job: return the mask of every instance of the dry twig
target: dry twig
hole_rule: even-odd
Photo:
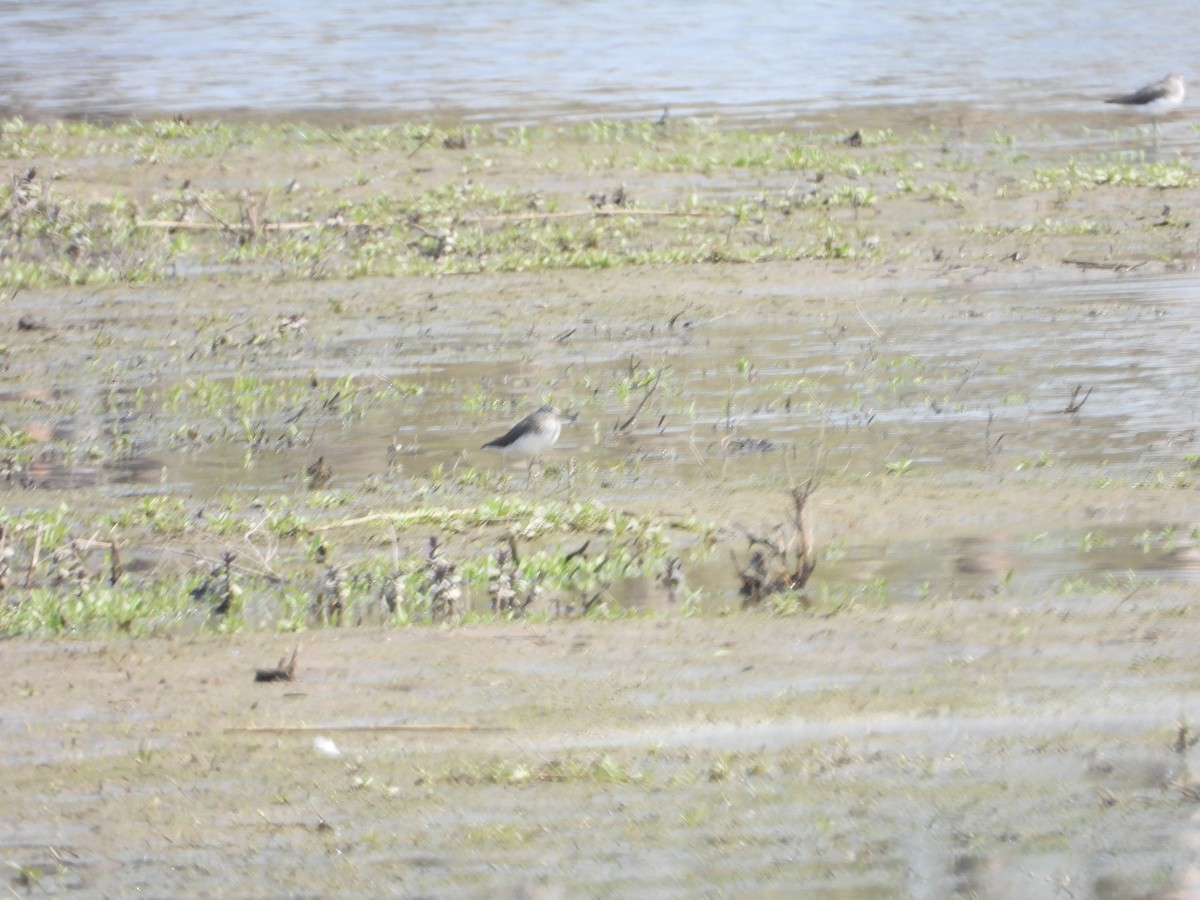
[[[1078,413],[1092,392],[1092,388],[1089,387],[1082,398],[1078,397],[1083,386],[1075,386],[1068,405],[1061,411],[1065,414],[1074,414]]]
[[[412,724],[353,725],[297,726],[235,726],[224,729],[224,733],[280,733],[284,734],[293,733],[304,734],[322,732],[433,732],[439,731],[450,732],[497,732],[514,730],[506,726],[492,726],[461,723],[414,723]]]
[[[290,659],[286,656],[281,658],[277,667],[264,669],[256,669],[255,682],[294,681],[299,649],[298,645],[292,652]]]

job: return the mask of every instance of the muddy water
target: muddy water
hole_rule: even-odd
[[[689,313],[682,299],[677,322],[634,314],[616,322],[582,318],[556,334],[536,321],[495,327],[442,324],[409,328],[381,324],[373,337],[391,350],[360,375],[413,382],[424,391],[417,400],[373,410],[354,427],[338,460],[345,484],[378,469],[388,440],[403,445],[407,468],[419,471],[462,455],[478,466],[490,459],[477,446],[543,399],[553,399],[580,416],[565,432],[556,454],[613,466],[636,459],[639,491],[648,484],[699,479],[716,465],[735,479],[777,469],[781,455],[820,461],[825,468],[865,477],[902,466],[947,474],[1007,461],[1016,470],[1058,465],[1128,477],[1158,466],[1178,464],[1196,448],[1200,398],[1192,350],[1200,333],[1200,311],[1194,301],[1200,281],[1181,279],[1014,290],[896,294],[871,300],[871,309],[847,313],[841,300],[743,295],[734,311],[710,307]],[[167,479],[207,490],[204,461],[182,456],[167,468]],[[648,382],[660,371],[664,377],[632,427],[619,429],[649,385],[623,384],[631,374]],[[269,490],[274,481],[250,471],[245,485]],[[472,411],[470,399],[483,390],[494,408]],[[484,351],[488,359],[456,362]]]
[[[1200,332],[1199,281],[1186,277],[924,290],[878,287],[855,294],[781,291],[776,281],[737,276],[720,302],[657,286],[654,299],[638,304],[592,298],[543,278],[530,287],[500,278],[493,290],[442,282],[415,303],[387,284],[320,287],[323,302],[347,303],[351,315],[314,317],[307,334],[269,350],[253,366],[259,389],[286,391],[298,384],[355,375],[359,384],[404,386],[404,392],[347,418],[301,401],[250,418],[252,430],[274,436],[299,421],[296,440],[251,450],[236,415],[198,446],[177,437],[192,426],[189,413],[163,401],[179,386],[201,377],[227,385],[246,367],[245,351],[200,355],[180,349],[139,342],[152,378],[130,373],[126,383],[86,389],[66,371],[46,392],[47,403],[73,397],[76,413],[39,424],[28,390],[0,397],[7,419],[59,441],[124,439],[136,450],[101,463],[79,459],[42,462],[29,473],[43,490],[82,489],[211,498],[235,489],[256,496],[297,490],[305,466],[323,457],[333,472],[327,489],[353,494],[371,480],[418,484],[462,470],[503,471],[519,491],[527,473],[478,448],[544,399],[577,413],[533,484],[536,491],[720,520],[731,496],[769,496],[808,476],[893,498],[914,490],[1002,492],[1021,497],[1009,513],[991,513],[975,498],[912,531],[891,524],[880,532],[818,493],[823,559],[818,580],[827,590],[882,590],[893,600],[1016,589],[1038,592],[1092,579],[1200,579],[1193,520],[1168,511],[1106,516],[1106,491],[1159,480],[1165,490],[1194,477],[1200,404],[1194,349]],[[688,580],[719,607],[733,600],[732,570],[724,558],[697,562]],[[1059,510],[1044,518],[1034,502],[1039,481],[1079,485],[1075,518],[1064,524]],[[258,320],[215,329],[249,345],[275,310],[287,316],[297,305],[272,298]],[[174,310],[180,301],[154,287],[136,296],[139,308]],[[646,602],[658,589],[636,582],[627,586],[625,602]],[[512,315],[518,293],[533,315]],[[737,519],[750,528],[762,515]]]
[[[784,487],[814,471],[824,479],[813,499],[821,561],[812,589],[851,598],[836,609],[796,616],[663,614],[614,622],[503,623],[469,628],[321,628],[300,635],[248,634],[8,642],[8,684],[0,700],[0,848],[15,892],[175,895],[680,896],[820,892],[826,896],[1185,897],[1197,884],[1196,753],[1195,486],[1190,484],[1197,412],[1194,277],[1114,278],[918,287],[852,278],[796,284],[796,266],[702,268],[284,286],[174,285],[10,297],[9,319],[61,309],[53,330],[9,333],[3,421],[59,448],[85,436],[96,458],[48,459],[40,488],[6,484],[8,508],[182,496],[190,513],[230,491],[250,501],[302,488],[298,472],[319,455],[331,465],[330,498],[357,498],[370,509],[478,503],[487,492],[435,474],[501,466],[477,447],[546,396],[580,413],[528,489],[518,469],[497,490],[602,501],[722,523],[720,556],[689,564],[688,576],[726,606],[735,602],[726,550],[778,522]],[[248,416],[273,439],[251,451],[229,411],[169,402],[173,388],[204,379],[227,385],[250,371],[290,399]],[[346,372],[410,387],[348,416],[333,399]],[[259,686],[252,676],[302,643],[299,682]],[[280,338],[276,322],[304,310],[304,332]],[[645,583],[630,602],[662,604],[661,589]],[[294,446],[273,440],[305,408]],[[1063,413],[1077,385],[1091,392],[1075,414]],[[342,755],[318,751],[315,737],[330,739]],[[429,724],[480,730],[393,730]]]

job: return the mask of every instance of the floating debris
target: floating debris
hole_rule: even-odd
[[[341,752],[334,742],[330,738],[323,736],[317,736],[313,742],[313,747],[315,751],[324,756],[331,758],[337,758],[341,756]]]

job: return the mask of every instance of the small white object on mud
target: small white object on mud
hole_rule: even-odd
[[[318,753],[331,758],[336,758],[341,756],[341,752],[332,740],[323,736],[319,736],[314,739],[313,746]]]

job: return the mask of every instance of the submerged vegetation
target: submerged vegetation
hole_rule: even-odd
[[[0,633],[88,633],[114,629],[139,634],[180,630],[272,627],[291,632],[322,624],[460,621],[481,616],[628,615],[618,600],[630,578],[655,577],[668,568],[667,523],[628,515],[588,500],[568,503],[499,498],[458,509],[426,507],[403,513],[375,513],[337,520],[287,496],[264,508],[240,509],[235,500],[195,510],[171,497],[154,497],[107,516],[89,516],[64,504],[51,509],[5,514],[0,524],[0,592]],[[711,535],[696,522],[673,522],[670,529],[690,534],[701,556]],[[449,535],[448,545],[433,537],[419,554],[403,536],[416,529]],[[529,605],[544,594],[553,601]]]
[[[1191,882],[1194,851],[1198,444],[1194,280],[1125,278],[1131,267],[1159,273],[1196,256],[1194,178],[1186,161],[1151,162],[1097,138],[1029,150],[1020,134],[966,141],[935,129],[817,134],[725,130],[708,123],[591,123],[544,129],[330,128],[185,122],[34,125],[10,120],[0,135],[0,635],[99,639],[6,641],[4,854],[11,893],[185,894],[628,895],[868,894],[1161,896]],[[573,419],[543,458],[511,465],[480,446],[543,402]]]
[[[314,280],[382,276],[612,268],[629,265],[835,259],[886,262],[945,250],[913,247],[907,223],[930,216],[964,220],[963,241],[973,233],[1041,228],[1045,214],[1030,215],[1023,200],[1044,195],[1056,202],[1055,234],[1096,236],[1103,261],[1124,250],[1139,258],[1146,253],[1124,222],[1085,216],[1066,200],[1083,190],[1171,190],[1196,186],[1197,175],[1186,160],[1150,161],[1126,154],[1039,167],[1006,140],[977,156],[953,152],[946,136],[933,129],[902,136],[891,130],[830,134],[723,129],[709,122],[595,122],[563,127],[442,130],[430,125],[331,127],[178,121],[100,125],[77,123],[33,124],[14,119],[0,123],[0,162],[9,169],[0,186],[0,287],[149,281],[203,273],[235,273],[256,278]],[[982,240],[965,254],[978,263],[1005,257]]]
[[[857,525],[844,514],[832,540],[810,539],[791,488],[809,478],[890,498],[947,472],[1059,479],[1080,473],[1105,489],[1185,490],[1196,482],[1194,458],[1168,448],[1145,470],[1113,472],[1113,457],[1077,440],[1076,417],[1103,413],[1104,398],[1045,369],[1028,373],[976,346],[977,326],[1028,328],[1026,312],[956,297],[889,295],[871,309],[798,296],[796,274],[833,270],[889,277],[904,264],[978,275],[1024,264],[1118,271],[1187,258],[1197,176],[1188,161],[1089,146],[1027,154],[1015,134],[968,146],[936,128],[821,133],[728,129],[707,121],[595,122],[542,128],[331,127],[178,121],[104,124],[0,121],[0,279],[13,314],[0,350],[9,388],[0,399],[0,472],[9,495],[0,516],[0,634],[311,627],[369,621],[402,624],[487,617],[610,616],[662,602],[682,612],[735,609],[739,582],[746,604],[776,613],[822,615],[855,603],[883,603],[901,591],[877,574],[806,585],[819,560],[836,564]],[[515,415],[538,396],[579,412],[573,453],[553,454],[525,481],[472,457],[478,430]],[[675,273],[750,271],[717,263],[795,263],[772,288],[688,289]],[[673,503],[695,482],[721,496],[757,491],[753,521]],[[633,292],[611,298],[566,277],[649,265]],[[498,273],[550,274],[535,298],[516,293]],[[1051,314],[1073,336],[1091,308]],[[925,577],[904,595],[937,596],[942,585]],[[720,565],[727,588],[688,574]],[[725,558],[750,537],[749,560]],[[1011,572],[999,572],[991,587],[1006,590]]]

